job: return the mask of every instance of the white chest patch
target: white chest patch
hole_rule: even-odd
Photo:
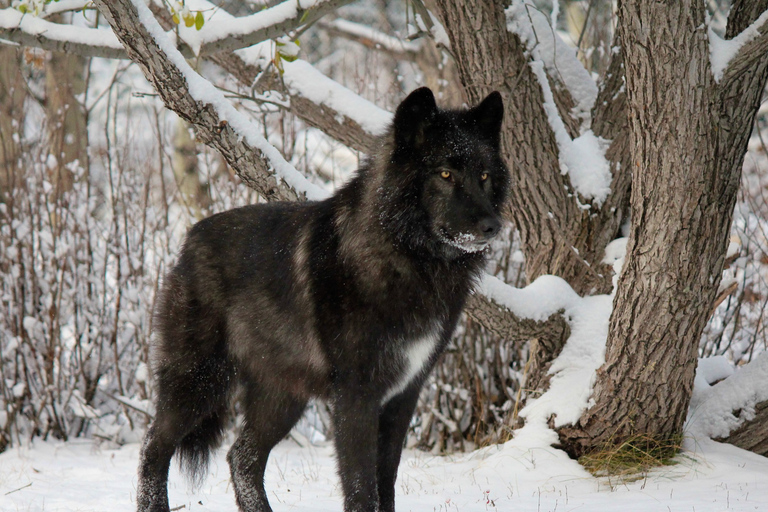
[[[409,385],[412,380],[423,372],[426,364],[436,349],[440,338],[439,334],[441,330],[435,329],[434,331],[411,343],[405,352],[401,355],[404,368],[399,378],[387,392],[381,402],[383,405],[387,402],[394,396],[402,392]]]

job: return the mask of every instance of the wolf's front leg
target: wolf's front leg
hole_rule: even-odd
[[[398,468],[405,439],[412,416],[417,403],[421,387],[421,382],[410,384],[406,390],[390,399],[382,408],[379,417],[379,422],[377,464],[377,481],[380,506],[380,512],[395,512],[395,485]]]
[[[346,391],[339,393],[333,398],[332,415],[339,473],[345,498],[344,512],[379,512],[376,467],[377,451],[378,411],[379,407],[378,400],[370,399],[370,394],[354,387],[348,387]]]

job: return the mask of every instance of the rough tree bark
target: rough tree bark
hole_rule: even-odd
[[[716,84],[710,66],[704,4],[693,0],[664,4],[639,0],[632,0],[619,3],[619,26],[625,61],[632,165],[632,220],[625,265],[619,280],[610,323],[605,365],[600,369],[593,396],[594,403],[575,426],[561,429],[561,441],[576,455],[610,444],[614,445],[638,437],[664,443],[681,435],[692,390],[698,345],[719,285],[745,149],[766,79],[767,58],[757,59],[745,81]]]

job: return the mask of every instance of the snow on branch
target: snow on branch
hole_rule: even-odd
[[[196,45],[192,47],[196,54],[201,56],[248,47],[260,42],[287,34],[300,27],[310,25],[326,14],[352,1],[353,0],[288,0],[274,6],[243,17],[220,16],[226,12],[216,8],[205,23],[196,39]],[[194,3],[190,3],[190,7],[194,8]]]
[[[142,0],[94,0],[97,6],[107,19],[133,61],[138,63],[167,106],[195,126],[199,138],[219,151],[243,180],[266,197],[276,197],[289,200],[301,198],[316,199],[327,195],[324,190],[312,184],[285,160],[279,152],[261,136],[256,126],[245,116],[236,110],[220,91],[193,70],[165,33]]]
[[[300,97],[307,99],[316,105],[326,108],[336,116],[340,116],[354,121],[362,130],[374,137],[384,134],[392,120],[392,114],[374,104],[325,75],[309,63],[300,59],[290,62],[284,62],[282,80],[292,98]],[[265,69],[269,64],[273,53],[269,43],[242,50],[237,53],[245,63],[253,65],[260,69]]]
[[[564,85],[576,103],[576,116],[587,120],[598,92],[595,82],[576,57],[575,51],[564,43],[551,26],[549,18],[527,0],[517,0],[507,9],[508,29],[519,36],[530,52],[531,57],[530,66],[542,90],[544,98],[544,110],[558,146],[561,172],[568,175],[573,186],[584,198],[593,200],[599,208],[609,195],[612,178],[609,163],[605,155],[610,142],[596,136],[591,130],[587,130],[577,137],[571,138],[560,114],[548,77],[548,73]]]
[[[56,14],[67,12],[80,11],[89,7],[90,0],[57,0],[46,5],[44,11],[40,13],[40,17],[44,18]]]
[[[542,61],[548,74],[560,82],[565,86],[575,102],[576,117],[581,118],[588,116],[593,106],[598,93],[597,85],[590,74],[578,59],[574,48],[565,43],[552,25],[550,18],[531,2],[527,0],[515,0],[506,12],[509,30],[517,34],[525,44],[535,59]]]
[[[283,62],[284,74],[280,76],[272,63],[275,49],[272,42],[264,42],[257,45],[232,52],[222,52],[204,57],[229,73],[242,85],[261,95],[270,91],[282,91],[287,87],[290,91],[290,111],[309,125],[319,129],[348,147],[364,152],[370,152],[376,141],[376,137],[384,131],[391,118],[391,114],[355,94],[323,74],[318,70],[300,59],[293,63]],[[155,2],[148,5],[163,28],[169,30],[175,26],[168,11]],[[311,98],[344,98],[337,106],[332,100],[316,103]],[[195,32],[181,30],[179,36],[184,48],[187,44],[185,38]],[[196,0],[196,8],[209,9],[214,6],[201,0]],[[299,68],[303,68],[304,80],[292,80]],[[225,12],[219,12],[220,17],[235,17]]]
[[[347,129],[357,129],[365,132],[354,137],[355,141],[362,139],[368,143],[363,147],[358,144],[352,144],[356,149],[371,150],[372,139],[384,133],[392,120],[392,114],[384,110],[328,77],[307,62],[297,58],[294,62],[283,61],[283,74],[279,80],[286,86],[293,101],[301,103],[301,108],[296,108],[292,104],[292,111],[311,125],[323,129],[334,123],[344,125]],[[257,74],[266,70],[271,64],[275,52],[273,42],[266,42],[234,52],[235,58],[219,58],[211,55],[211,59],[229,71],[244,83],[252,84]],[[219,15],[223,23],[229,20],[233,22],[237,19],[227,13],[223,12]],[[191,31],[181,31],[180,36],[185,42],[190,43],[185,38]],[[246,77],[238,68],[250,70]],[[302,107],[310,109],[306,112]]]
[[[505,284],[496,278],[485,275],[479,288],[481,293],[493,302],[508,308],[511,313],[521,319],[529,319],[540,322],[557,318],[562,322],[566,321],[570,329],[570,336],[557,358],[553,360],[548,372],[551,376],[549,389],[537,399],[530,401],[520,413],[529,423],[545,427],[553,415],[555,427],[576,423],[590,403],[590,399],[597,369],[605,362],[605,348],[612,305],[612,295],[600,295],[581,297],[561,278],[549,275],[541,276],[524,289],[517,289]]]
[[[88,57],[121,58],[126,58],[125,51],[121,43],[109,29],[90,28],[50,22],[44,19],[28,14],[24,14],[13,8],[0,9],[0,38],[25,46],[41,48],[46,50],[77,54]]]
[[[715,34],[711,27],[709,28],[710,56],[712,71],[716,82],[727,83],[737,78],[750,68],[760,59],[764,58],[768,53],[768,11],[761,14],[752,24],[736,36],[731,39],[726,40]]]

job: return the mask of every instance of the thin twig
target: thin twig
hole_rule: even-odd
[[[16,489],[7,492],[3,495],[8,495],[14,493],[23,489],[31,486],[33,482],[31,482],[26,485]]]

